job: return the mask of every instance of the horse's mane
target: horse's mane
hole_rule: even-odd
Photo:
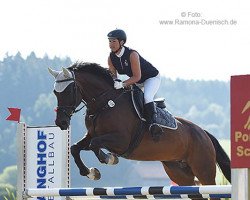
[[[97,63],[81,62],[75,62],[69,67],[67,68],[70,70],[75,70],[73,71],[79,70],[81,72],[85,72],[93,74],[97,76],[97,77],[101,77],[105,80],[111,85],[115,84],[114,83],[112,76],[110,75],[110,71],[106,68],[102,67],[98,64]]]

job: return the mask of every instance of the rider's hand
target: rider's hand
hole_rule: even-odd
[[[115,89],[119,89],[124,88],[124,84],[121,80],[117,79],[115,79],[114,82],[114,87]]]

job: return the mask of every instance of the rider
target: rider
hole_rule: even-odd
[[[154,124],[156,123],[157,114],[155,105],[154,101],[154,97],[158,90],[160,85],[161,79],[159,72],[153,65],[146,60],[136,51],[125,46],[124,45],[127,39],[126,34],[122,29],[116,29],[108,33],[109,45],[111,52],[108,58],[109,69],[114,79],[114,89],[120,89],[138,83],[142,83],[144,87],[144,103],[145,117],[150,127],[151,134],[155,135],[159,132],[158,125]],[[130,77],[126,80],[122,82],[117,79],[117,72],[120,74],[125,74]]]

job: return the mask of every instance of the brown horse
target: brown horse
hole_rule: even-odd
[[[76,111],[76,109],[82,101],[87,107],[85,121],[87,132],[84,138],[71,147],[71,152],[82,176],[86,176],[91,179],[96,180],[100,178],[100,172],[95,168],[89,168],[85,166],[80,157],[80,150],[92,150],[95,154],[101,163],[115,164],[119,161],[116,155],[124,157],[127,159],[145,161],[161,161],[166,172],[172,181],[182,186],[189,185],[195,185],[195,176],[202,185],[215,185],[216,167],[216,162],[229,182],[231,180],[230,159],[224,151],[215,137],[195,124],[182,118],[176,118],[178,126],[177,130],[163,128],[164,133],[160,137],[158,141],[153,140],[147,127],[137,115],[131,100],[131,92],[124,89],[116,90],[113,87],[113,80],[108,70],[94,63],[76,63],[66,69],[66,68],[59,72],[49,69],[50,72],[56,79],[54,92],[57,98],[58,104],[56,120],[56,124],[62,129],[67,129],[70,124],[71,117]],[[101,149],[105,149],[112,153],[104,153]]]

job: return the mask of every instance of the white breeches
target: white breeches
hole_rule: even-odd
[[[156,94],[159,88],[161,81],[161,77],[159,73],[156,77],[153,77],[148,79],[143,83],[144,89],[144,103],[146,104],[152,102],[153,102],[154,98],[154,97]]]

